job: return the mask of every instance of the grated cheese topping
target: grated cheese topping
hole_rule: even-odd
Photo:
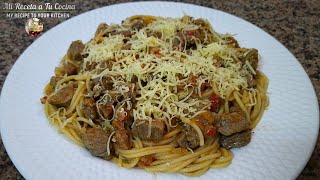
[[[192,96],[197,92],[201,98],[201,84],[208,81],[212,88],[215,84],[221,98],[226,98],[228,90],[235,90],[248,89],[248,84],[245,75],[255,70],[253,70],[249,63],[246,63],[247,68],[243,68],[243,64],[238,59],[235,48],[229,47],[226,41],[222,39],[227,35],[217,34],[209,25],[209,30],[205,32],[205,39],[208,39],[210,35],[215,41],[208,43],[203,43],[195,38],[196,45],[193,49],[182,47],[182,49],[177,49],[173,47],[173,42],[175,38],[179,38],[176,32],[188,32],[191,30],[196,30],[201,27],[190,22],[184,17],[182,18],[158,18],[140,30],[133,30],[133,35],[129,38],[119,34],[109,34],[105,37],[94,38],[86,44],[84,52],[87,56],[84,60],[82,72],[90,74],[92,79],[98,78],[109,77],[113,84],[113,90],[103,92],[109,95],[104,97],[113,97],[112,92],[123,95],[126,93],[134,91],[136,94],[136,102],[134,107],[130,101],[132,98],[126,98],[121,106],[116,111],[126,105],[127,110],[132,108],[135,121],[142,120],[161,119],[165,121],[178,117],[191,118],[201,113],[210,107],[210,101],[208,97],[203,99]],[[95,68],[89,71],[85,69],[85,65],[91,65],[96,64]],[[160,38],[148,35],[151,32],[156,32],[161,34]],[[126,22],[119,26],[119,30],[127,30],[127,26]],[[131,82],[135,77],[137,80],[136,86],[133,87]],[[127,44],[131,44],[130,48],[125,50],[121,49]],[[106,62],[110,62],[107,68],[105,66]],[[102,100],[98,103],[107,103]],[[196,77],[196,81],[191,80]]]

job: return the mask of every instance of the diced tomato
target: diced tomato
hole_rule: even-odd
[[[191,76],[191,82],[194,87],[197,83],[197,77],[195,76]]]
[[[156,49],[158,50],[155,50],[154,54],[160,55],[160,49]]]
[[[213,112],[217,111],[221,102],[221,101],[220,97],[216,95],[212,95],[210,99],[211,101],[211,111]]]
[[[215,128],[211,128],[207,130],[206,134],[209,136],[215,136],[217,134],[217,130]]]
[[[205,91],[207,87],[208,83],[208,81],[204,81],[206,82],[202,83],[200,89],[201,87],[201,92]]]
[[[160,57],[161,53],[160,55],[160,49],[156,49],[154,52],[154,54],[158,57]]]
[[[185,31],[186,34],[190,36],[194,36],[195,35],[195,31],[189,30],[191,31]]]
[[[128,119],[128,117],[125,111],[123,111],[119,113],[117,117],[117,118],[112,121],[112,126],[116,128],[114,129],[121,130],[125,130],[125,123]]]
[[[154,157],[150,156],[144,156],[140,159],[139,164],[141,167],[146,167],[151,165],[151,163],[156,159]]]

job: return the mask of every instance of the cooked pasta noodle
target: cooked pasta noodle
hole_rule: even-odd
[[[167,18],[148,16],[133,16],[123,21],[122,25],[112,25],[100,24],[93,39],[83,45],[81,41],[74,41],[61,61],[60,66],[55,69],[55,73],[50,82],[45,88],[45,97],[41,99],[48,120],[75,143],[85,147],[94,155],[106,159],[110,159],[118,165],[126,168],[141,167],[147,171],[154,172],[180,173],[189,176],[199,176],[205,173],[211,168],[226,168],[232,161],[233,153],[228,149],[247,145],[250,141],[251,130],[257,126],[269,104],[269,100],[267,96],[268,80],[266,76],[257,69],[259,58],[257,49],[241,48],[232,36],[215,32],[208,21],[187,16],[180,18]]]

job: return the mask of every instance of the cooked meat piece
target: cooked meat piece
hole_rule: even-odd
[[[41,104],[45,104],[47,100],[47,96],[45,96],[41,98],[40,99]]]
[[[230,107],[229,110],[230,113],[235,112],[242,112],[242,111],[238,104],[236,103],[234,104],[232,104],[234,105]]]
[[[180,124],[181,120],[179,118],[175,117],[172,119],[171,120],[171,126],[174,127],[178,125],[179,122]]]
[[[97,63],[95,62],[88,62],[85,64],[82,65],[84,66],[86,71],[89,71],[94,70],[97,65]]]
[[[204,136],[207,138],[211,137],[217,134],[218,133],[214,133],[210,132],[213,131],[215,123],[218,121],[218,115],[215,113],[207,111],[207,112],[202,113],[196,116],[192,121],[194,121],[201,130]]]
[[[151,164],[155,159],[153,156],[149,155],[141,157],[139,163],[138,162],[138,167],[142,167],[141,168],[150,166]]]
[[[199,19],[194,20],[194,24],[198,25],[199,26],[203,26],[203,27],[207,26],[207,22],[203,19],[199,18]]]
[[[96,36],[107,29],[108,27],[109,26],[105,23],[100,23],[95,33],[95,37]]]
[[[150,121],[146,121],[141,124],[135,124],[135,125],[132,130],[133,134],[139,137],[140,139],[145,140],[152,140],[156,141],[161,140],[165,133],[165,125],[162,121],[158,120],[153,120],[151,124],[151,133],[150,137],[148,136],[149,122]]]
[[[63,66],[62,66],[55,67],[55,71],[54,69],[55,76],[59,77],[57,76],[63,76],[65,74],[64,69],[64,67]]]
[[[230,36],[226,37],[225,40],[226,40],[229,47],[235,48],[239,48],[239,45],[237,41],[234,37]]]
[[[120,49],[123,50],[130,50],[131,48],[132,43],[131,45],[131,43],[127,43]]]
[[[247,81],[249,87],[255,87],[257,84],[256,80],[255,80],[253,75],[252,74],[248,74],[244,77],[246,77]]]
[[[131,79],[131,83],[135,83],[138,82],[138,77],[135,75],[133,75]]]
[[[112,65],[113,65],[114,61],[108,60],[104,60],[106,61],[102,61],[100,64],[100,68],[105,69],[111,69]],[[111,80],[109,77],[109,82]]]
[[[197,40],[201,42],[204,42],[205,38],[205,34],[204,30],[200,29],[196,29],[198,30],[193,30],[183,31],[183,35],[186,40],[187,46],[193,45],[195,44]]]
[[[149,53],[152,54],[153,54],[159,57],[161,56],[160,53],[160,49],[155,47],[150,47],[149,49]]]
[[[206,37],[205,32],[206,31],[202,29],[198,29],[194,31],[194,37],[199,40],[201,41],[199,42],[204,42]],[[194,38],[191,38],[191,41],[188,43],[194,44],[195,42]]]
[[[130,131],[126,130],[116,130],[115,134],[115,138],[116,142],[115,141],[116,146],[120,149],[126,150],[131,149],[130,135]]]
[[[182,22],[188,24],[192,23],[192,22],[194,18],[190,16],[185,15],[179,20]]]
[[[131,37],[132,36],[132,32],[128,30],[124,30],[122,31],[114,31],[110,32],[110,35],[113,35],[111,36],[116,35],[123,35],[125,37]]]
[[[67,52],[67,55],[69,59],[79,61],[83,60],[82,54],[82,50],[83,51],[85,46],[84,45],[81,40],[76,40],[78,41],[73,41],[70,46]]]
[[[106,159],[110,159],[111,157],[111,156],[107,154],[107,146],[109,137],[111,134],[112,133],[102,130],[104,129],[98,128],[88,128],[85,133],[82,134],[82,138],[85,146],[90,152],[93,156],[97,156],[102,157]],[[111,142],[110,145],[111,147]]]
[[[148,37],[153,36],[159,39],[161,39],[162,35],[162,33],[160,33],[162,32],[152,31],[148,33]]]
[[[96,107],[96,103],[94,99],[92,98],[86,98],[86,96],[83,100],[82,105],[82,111],[84,115],[85,118],[94,120],[94,119],[98,118],[97,108]]]
[[[123,31],[119,31],[118,34],[123,35],[125,37],[131,37],[132,35],[131,31],[127,30]]]
[[[224,135],[228,136],[235,133],[240,132],[249,128],[250,123],[249,122],[246,118],[244,113],[241,111],[236,111],[238,112],[225,113],[222,115],[217,125],[218,129],[219,132]]]
[[[180,32],[177,33],[175,38],[173,39],[172,43],[172,47],[175,49],[181,50],[187,45],[188,47],[193,45],[197,42],[196,41],[204,42],[206,37],[204,31],[206,31],[202,29],[199,29],[195,30],[188,30]]]
[[[59,80],[63,79],[63,77],[52,76],[50,80],[50,84],[54,89],[58,81],[61,81]]]
[[[125,127],[130,128],[134,121],[133,109],[132,109],[128,111],[127,112],[127,116],[125,120]]]
[[[73,84],[72,83],[64,87],[48,98],[48,102],[53,105],[65,107],[67,107],[70,103],[76,90],[75,89],[73,86]]]
[[[188,147],[193,149],[199,146],[200,144],[200,140],[197,133],[194,129],[195,128],[191,127],[189,125],[185,127],[184,130],[177,135],[176,139],[180,147],[184,148],[188,148]]]
[[[106,119],[108,119],[112,118],[113,113],[112,104],[113,103],[106,103],[108,104],[100,105],[99,106],[99,111],[102,116]]]
[[[247,54],[245,56],[240,59],[244,65],[247,60],[248,62],[252,67],[255,70],[255,72],[258,66],[258,62],[259,60],[258,55],[258,51],[255,49],[247,49],[247,51],[243,54]],[[246,52],[249,51],[248,53]]]
[[[92,80],[89,81],[89,86],[91,90],[92,90],[91,95],[95,98],[99,97],[101,94],[102,96],[102,94],[104,90],[100,85],[96,85],[94,81]],[[96,100],[98,100],[97,98]]]
[[[185,46],[186,41],[184,36],[183,36],[181,32],[180,32],[176,34],[176,36],[172,41],[172,48],[178,50],[182,50]]]
[[[97,84],[101,85],[104,89],[111,90],[113,87],[113,81],[112,83],[111,78],[103,77],[101,79],[99,78],[93,79],[94,83],[94,85],[98,85]]]
[[[246,130],[232,135],[230,136],[222,136],[220,140],[220,142],[221,146],[227,149],[233,148],[237,148],[245,146],[251,141],[251,132],[250,130]]]
[[[71,63],[66,63],[65,65],[64,63],[64,68],[65,74],[69,75],[67,76],[72,75],[76,75],[78,72],[78,67]]]
[[[124,99],[130,98],[132,104],[135,104],[136,100],[136,94],[137,92],[135,90],[135,85],[132,83],[131,83],[127,85],[129,87],[129,91],[124,93],[123,96]]]
[[[129,123],[131,122],[127,122],[132,120],[131,114],[130,116],[129,113],[125,111],[123,111],[119,113],[116,118],[112,121],[112,125],[115,129],[120,130],[125,130],[127,128],[128,130],[128,123]]]
[[[146,25],[143,19],[139,18],[138,18],[136,19],[135,19],[131,27],[132,29],[139,30],[145,27]]]

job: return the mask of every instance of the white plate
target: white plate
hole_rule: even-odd
[[[212,169],[200,178],[207,179],[293,179],[298,175],[306,164],[313,150],[318,133],[319,121],[318,103],[311,82],[301,66],[296,59],[283,45],[259,28],[239,18],[223,12],[203,7],[187,4],[163,2],[141,2],[115,5],[94,10],[75,17],[53,28],[44,34],[27,49],[19,58],[10,72],[4,84],[0,104],[1,135],[5,146],[12,161],[24,177],[28,179],[122,179],[126,178],[135,179],[183,179],[188,177],[177,174],[167,174],[159,173],[155,176],[142,170],[121,168],[111,162],[93,157],[84,149],[76,145],[50,125],[45,117],[43,107],[39,100],[43,93],[43,88],[53,74],[54,68],[66,52],[68,47],[72,40],[80,39],[86,43],[93,35],[97,26],[100,22],[117,23],[129,16],[139,14],[145,14],[172,17],[180,17],[186,14],[196,17],[207,18],[218,32],[237,34],[236,38],[241,46],[257,48],[262,58],[260,67],[270,80],[270,85],[268,90],[270,99],[270,108],[265,113],[260,123],[254,131],[252,142],[244,148],[233,150],[235,156],[231,165],[223,169]]]

